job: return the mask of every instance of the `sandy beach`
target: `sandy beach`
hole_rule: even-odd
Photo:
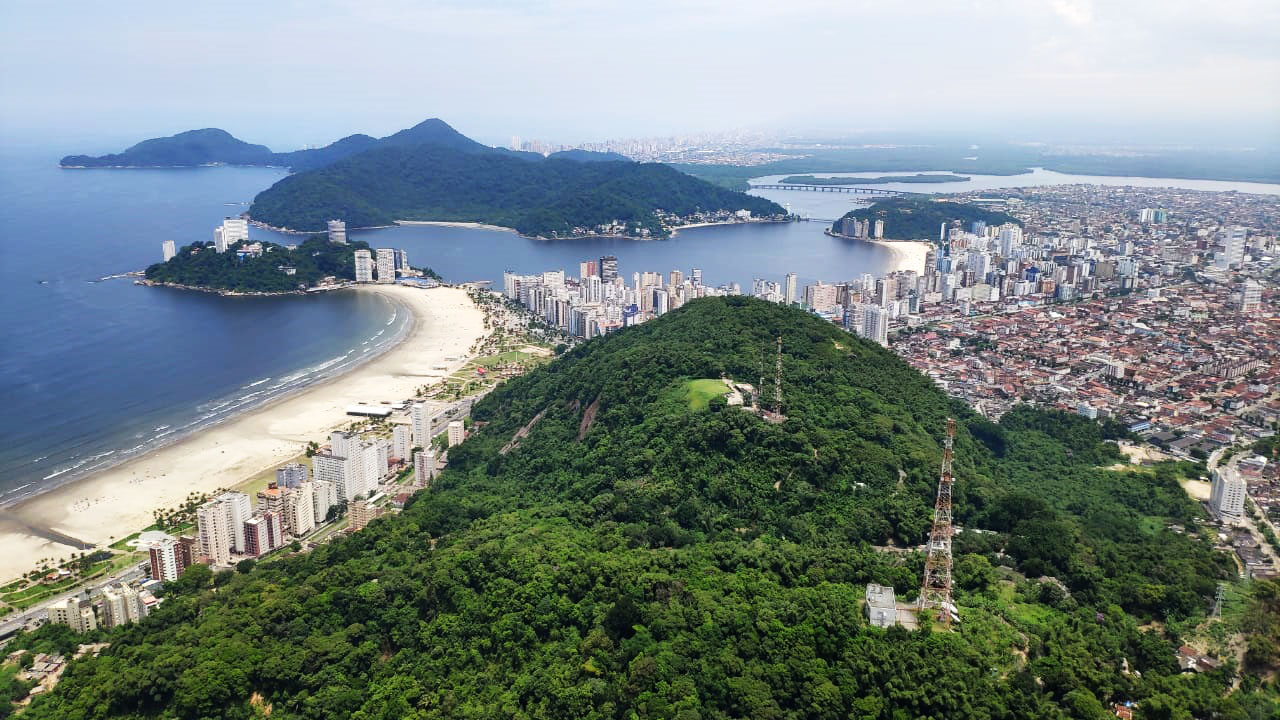
[[[492,230],[510,232],[516,233],[515,229],[507,227],[473,222],[433,221],[421,221],[397,220],[394,224],[404,226],[429,226],[452,227]]]
[[[894,271],[914,271],[918,273],[923,273],[927,253],[935,245],[924,241],[896,241],[866,240],[887,248],[894,254]]]
[[[304,451],[307,441],[323,441],[329,430],[352,421],[344,409],[350,404],[405,400],[419,389],[462,367],[472,345],[484,334],[483,313],[459,288],[420,289],[390,285],[369,285],[353,291],[381,293],[411,310],[417,321],[404,339],[384,354],[346,374],[306,388],[299,393],[200,432],[164,448],[42,494],[5,511],[0,523],[0,582],[35,568],[41,558],[63,559],[79,549],[47,539],[48,531],[102,546],[153,523],[153,510],[177,506],[192,492],[209,492],[222,487],[231,487]]]

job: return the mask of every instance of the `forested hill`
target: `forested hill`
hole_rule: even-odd
[[[321,230],[329,218],[344,218],[350,227],[386,225],[396,220],[426,220],[479,222],[511,227],[526,235],[563,236],[617,220],[636,233],[643,228],[658,236],[664,232],[654,210],[684,215],[699,211],[748,209],[755,215],[782,215],[785,211],[773,202],[711,185],[664,165],[611,161],[582,162],[555,158],[532,160],[504,153],[474,153],[433,144],[373,149],[321,168],[286,177],[256,197],[249,213],[254,219],[271,225],[299,230]]]
[[[509,151],[486,146],[465,136],[438,118],[432,118],[383,138],[376,138],[363,134],[350,135],[323,147],[280,153],[273,152],[265,146],[246,143],[219,129],[192,130],[167,137],[150,139],[137,144],[120,153],[97,157],[82,155],[65,156],[60,163],[65,167],[164,167],[218,164],[278,166],[300,171],[324,166],[355,154],[376,148],[432,144],[468,152],[505,153]],[[532,158],[542,159],[535,153],[523,153]],[[600,155],[595,153],[584,153],[589,156]]]
[[[1022,222],[1007,213],[987,209],[976,205],[924,197],[899,197],[877,202],[870,206],[848,212],[835,222],[832,227],[833,232],[840,233],[842,222],[845,218],[855,218],[863,220],[884,220],[884,237],[902,240],[916,240],[921,239],[934,241],[938,239],[941,225],[959,221],[966,231],[973,221],[985,221],[989,227],[1011,222],[1020,226]]]
[[[184,132],[171,136],[146,140],[132,146],[120,153],[101,156],[71,155],[64,157],[59,163],[64,167],[173,167],[206,165],[215,163],[237,165],[276,165],[275,155],[267,146],[251,144],[238,139],[221,129],[209,128]]]
[[[1206,610],[1217,580],[1234,574],[1234,566],[1194,531],[1201,510],[1180,491],[1174,466],[1132,473],[1100,470],[1118,457],[1085,418],[1017,409],[996,426],[954,403],[892,354],[800,311],[736,296],[698,300],[655,321],[582,344],[554,362],[500,387],[476,405],[473,437],[451,450],[451,464],[431,489],[415,496],[401,514],[378,519],[356,535],[239,573],[190,569],[167,589],[165,604],[139,624],[101,633],[110,648],[72,663],[56,690],[33,701],[27,718],[500,718],[945,718],[949,719],[1106,718],[1112,702],[1138,701],[1140,718],[1264,718],[1275,712],[1274,694],[1249,678],[1233,693],[1229,670],[1192,676],[1178,673],[1174,643]],[[866,582],[890,583],[909,602],[920,584],[921,556],[915,550],[927,533],[945,417],[958,417],[956,515],[969,530],[955,537],[957,598],[963,620],[957,632],[868,628],[859,609]],[[757,383],[781,336],[785,422],[775,425],[720,400],[691,402],[688,380],[725,377]],[[64,647],[81,639],[47,627],[13,646]],[[1172,521],[1192,529],[1186,535],[1164,529]]]

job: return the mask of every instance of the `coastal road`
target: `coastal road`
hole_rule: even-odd
[[[83,586],[70,590],[46,600],[35,606],[19,613],[0,620],[0,639],[6,638],[20,630],[36,627],[42,621],[47,619],[49,606],[65,599],[79,595],[88,591],[91,595],[105,586],[123,582],[130,583],[140,579],[144,579],[147,575],[143,564],[135,564],[88,587]]]

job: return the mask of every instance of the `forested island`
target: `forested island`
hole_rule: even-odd
[[[1113,717],[1114,703],[1136,703],[1138,718],[1270,719],[1277,711],[1275,631],[1280,585],[1260,580],[1232,611],[1238,627],[1251,628],[1244,660],[1197,674],[1181,672],[1175,650],[1204,623],[1218,582],[1235,576],[1232,558],[1213,549],[1203,510],[1182,491],[1178,478],[1204,472],[1198,464],[1130,467],[1094,420],[1019,406],[995,424],[953,400],[893,354],[808,313],[744,297],[698,299],[653,321],[578,345],[553,363],[504,384],[475,405],[472,436],[449,451],[449,466],[432,487],[358,533],[304,553],[216,573],[198,564],[164,589],[164,603],[141,622],[83,637],[53,624],[15,639],[13,646],[67,652],[90,638],[112,643],[99,653],[74,660],[54,691],[33,699],[26,718],[489,718],[946,718],[950,720]],[[939,631],[925,615],[918,630],[869,627],[860,605],[867,582],[891,585],[908,603],[917,596],[947,417],[956,417],[955,596],[961,619],[955,631]],[[780,336],[784,420],[776,424],[716,397],[693,404],[690,387],[702,379],[757,381]]]
[[[292,249],[286,246],[268,242],[238,243],[220,253],[216,251],[212,242],[196,242],[180,248],[171,260],[149,266],[144,273],[145,280],[150,283],[235,293],[282,293],[299,292],[318,285],[323,278],[331,276],[340,280],[354,280],[354,249],[369,249],[367,242],[351,241],[345,245],[330,243],[324,234],[311,236]]]
[[[749,210],[754,216],[784,217],[784,209],[771,201],[718,187],[660,164],[600,160],[589,163],[565,158],[530,159],[497,152],[471,152],[434,144],[373,149],[326,166],[288,176],[256,196],[249,213],[252,219],[277,227],[311,231],[323,228],[327,219],[344,218],[350,227],[387,225],[399,220],[476,222],[514,228],[523,235],[552,238],[589,235],[618,222],[629,236],[665,237],[669,232],[658,211],[683,217],[698,212]]]
[[[833,234],[841,234],[842,221],[847,218],[855,218],[861,220],[883,220],[885,237],[902,240],[937,240],[941,224],[959,221],[966,230],[973,221],[984,221],[989,226],[1011,223],[1021,226],[1021,222],[1009,214],[966,203],[918,197],[897,197],[877,202],[868,207],[852,210],[836,220],[831,229]]]
[[[868,185],[898,183],[929,183],[962,182],[969,181],[970,177],[951,174],[932,174],[918,173],[913,175],[890,175],[875,177],[825,177],[821,178],[810,175],[796,175],[788,176],[779,181],[780,184],[826,185],[842,186],[849,185]]]

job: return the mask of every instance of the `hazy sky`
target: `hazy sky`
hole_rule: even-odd
[[[357,130],[380,136],[435,115],[482,141],[506,143],[512,135],[567,141],[737,128],[798,131],[983,129],[1019,140],[1088,139],[1252,143],[1280,135],[1280,3],[1276,0],[905,0],[676,0],[505,2],[495,0],[411,1],[100,2],[0,0],[0,134],[9,143],[57,139],[69,153],[108,151],[145,137],[212,125],[280,150],[327,142]]]

